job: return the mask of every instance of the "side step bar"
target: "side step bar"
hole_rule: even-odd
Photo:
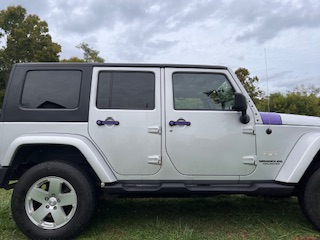
[[[181,183],[177,182],[153,183],[123,183],[119,182],[117,183],[109,184],[105,184],[103,190],[107,193],[112,195],[129,196],[150,196],[157,197],[155,196],[163,197],[167,196],[196,195],[207,195],[230,194],[262,195],[283,196],[290,196],[294,190],[295,186],[290,185],[286,185],[274,182],[268,183],[237,184],[207,184]]]

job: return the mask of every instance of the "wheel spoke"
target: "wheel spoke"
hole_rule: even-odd
[[[86,227],[94,212],[96,196],[96,191],[92,191],[95,186],[91,179],[88,178],[86,170],[76,163],[57,159],[52,161],[49,159],[31,166],[19,179],[12,194],[11,204],[12,216],[18,227],[28,237],[34,239],[74,239],[79,232]]]
[[[56,196],[61,193],[61,187],[62,183],[61,180],[60,180],[56,178],[50,178],[49,189],[49,194],[55,194]]]
[[[59,205],[63,207],[63,206],[67,206],[72,205],[77,203],[77,197],[75,192],[69,192],[71,193],[66,193],[59,196],[59,201],[60,199]]]
[[[67,221],[67,217],[64,211],[61,207],[58,207],[56,210],[52,210],[51,213],[52,216],[54,221],[55,225],[58,226],[66,222]]]
[[[50,210],[48,210],[45,206],[45,204],[42,204],[42,206],[40,206],[37,210],[30,214],[33,219],[39,224],[41,224],[41,223],[45,217],[49,214]]]
[[[43,204],[46,202],[45,198],[49,196],[48,192],[36,187],[32,189],[27,197],[31,198],[31,199]]]

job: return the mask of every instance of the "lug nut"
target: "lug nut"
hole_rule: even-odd
[[[46,205],[47,210],[49,207],[49,205]]]
[[[58,209],[56,208],[58,207],[54,206],[54,210]]]
[[[57,199],[57,202],[60,202],[60,199]]]
[[[55,197],[55,194],[52,194],[52,197]]]
[[[45,201],[48,201],[50,199],[47,197],[46,196]]]

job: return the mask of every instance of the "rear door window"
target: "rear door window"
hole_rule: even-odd
[[[97,108],[102,109],[124,109],[147,110],[151,110],[155,108],[155,77],[154,73],[148,72],[123,72],[111,71],[109,72],[100,72],[98,82],[97,103],[96,101]]]

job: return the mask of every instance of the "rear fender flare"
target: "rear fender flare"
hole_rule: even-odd
[[[88,163],[96,173],[101,182],[106,183],[116,182],[117,180],[101,153],[97,149],[89,139],[79,135],[63,134],[47,134],[49,135],[29,134],[31,135],[26,135],[16,138],[10,145],[6,153],[3,161],[1,166],[10,166],[13,159],[16,153],[21,146],[29,145],[42,144],[55,144],[72,146],[76,148],[83,154],[86,159]]]

